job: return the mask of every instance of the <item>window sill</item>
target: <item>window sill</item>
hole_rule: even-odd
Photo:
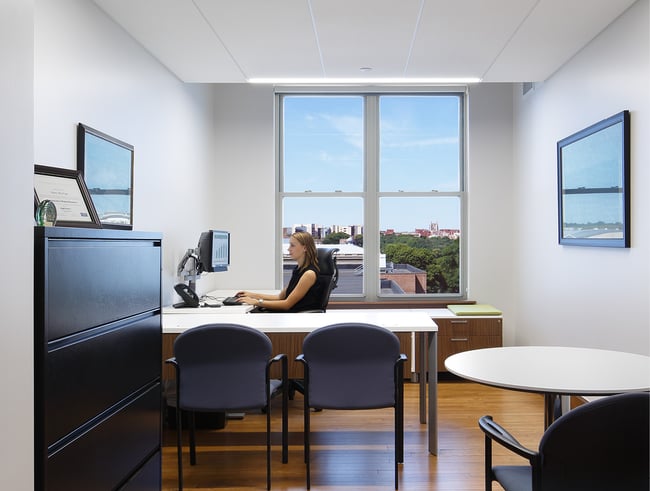
[[[448,304],[461,305],[466,305],[475,304],[477,301],[469,300],[414,300],[410,299],[408,300],[374,301],[330,301],[328,304],[328,309],[336,310],[339,309],[401,309],[424,308],[447,308]]]

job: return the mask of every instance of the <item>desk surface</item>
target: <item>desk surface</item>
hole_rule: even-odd
[[[223,315],[228,306],[217,309],[202,308],[200,312],[179,314],[165,310],[162,317],[162,323],[163,333],[180,333],[190,328],[205,324],[224,322],[246,325],[268,333],[279,332],[310,332],[320,327],[341,322],[360,322],[378,325],[386,328],[394,332],[434,332],[438,330],[438,326],[425,311],[413,310],[330,310],[325,313],[259,313],[255,314],[238,312],[227,315]],[[220,311],[211,314],[205,310]]]
[[[632,353],[595,349],[571,347],[535,346],[517,346],[515,347],[489,348],[463,352],[448,357],[445,361],[446,368],[452,373],[467,379],[484,384],[524,391],[568,395],[608,395],[625,392],[650,390],[650,357]]]
[[[435,310],[439,317],[446,316],[447,309],[330,309],[325,313],[247,313],[253,308],[247,304],[239,306],[223,306],[216,308],[206,307],[177,309],[172,307],[163,308],[162,323],[163,333],[180,333],[190,328],[205,324],[224,322],[240,324],[256,328],[268,333],[295,332],[310,332],[319,327],[340,322],[360,322],[378,325],[395,332],[435,332],[439,328],[432,319]],[[216,290],[206,294],[206,296],[218,301],[235,293],[230,290]],[[276,293],[271,290],[264,290],[263,293]]]
[[[502,318],[502,316],[489,315],[487,316],[456,316],[451,310],[444,308],[421,308],[399,309],[385,309],[328,309],[327,313],[350,312],[368,312],[374,310],[378,312],[424,312],[430,317],[435,319],[458,318],[456,319],[495,318]],[[163,308],[163,317],[167,314],[200,315],[242,314],[252,310],[253,307],[249,305],[242,305],[240,306],[202,307],[196,308],[174,308],[170,306]],[[213,302],[220,302],[227,297],[232,296],[237,292],[230,290],[213,290],[204,296]],[[255,290],[256,292],[273,294],[279,292],[276,290]]]

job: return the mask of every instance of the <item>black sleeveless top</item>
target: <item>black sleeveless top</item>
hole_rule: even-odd
[[[294,290],[302,276],[309,270],[314,271],[317,277],[316,281],[301,300],[298,301],[288,312],[297,312],[309,310],[317,310],[321,308],[322,288],[322,283],[319,279],[319,272],[316,267],[311,265],[301,271],[297,265],[294,269],[292,275],[286,290],[286,298]]]

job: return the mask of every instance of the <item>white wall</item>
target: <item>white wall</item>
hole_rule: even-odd
[[[0,162],[3,178],[0,207],[3,211],[0,254],[3,259],[2,272],[4,286],[0,298],[0,324],[2,331],[0,354],[3,368],[1,416],[3,441],[0,447],[0,489],[28,491],[33,489],[33,247],[33,20],[34,3],[28,0],[3,0],[0,4],[0,60],[4,71],[0,79]]]
[[[513,344],[516,327],[516,304],[514,300],[514,263],[512,259],[515,252],[513,219],[515,206],[513,200],[513,175],[512,84],[480,84],[470,87],[468,133],[469,140],[467,177],[469,258],[468,297],[478,302],[491,304],[502,310],[504,318],[503,331],[505,345]]]
[[[220,169],[218,177],[218,225],[231,231],[231,266],[228,273],[211,274],[219,286],[238,289],[275,289],[280,287],[275,276],[276,257],[283,252],[276,249],[275,239],[281,225],[275,223],[275,188],[274,95],[272,87],[233,84],[216,86],[216,117],[215,134],[216,159]]]
[[[515,96],[515,202],[517,206],[515,229],[518,256],[515,270],[517,275],[517,318],[516,343],[588,346],[650,354],[650,194],[647,187],[650,182],[650,145],[650,50],[648,0],[640,0],[542,85],[522,98],[520,90]],[[561,246],[557,243],[556,141],[624,109],[631,111],[631,249],[619,249]]]
[[[81,122],[135,146],[133,229],[163,232],[163,302],[167,304],[177,301],[172,286],[176,282],[175,267],[187,248],[195,247],[201,231],[220,224],[213,219],[220,183],[214,157],[214,89],[209,86],[184,84],[177,79],[99,9],[94,3],[87,0],[41,1],[36,3],[35,34],[35,80],[34,85],[35,119],[34,143],[35,161],[40,164],[76,169],[76,124]]]

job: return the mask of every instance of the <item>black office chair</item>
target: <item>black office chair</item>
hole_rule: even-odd
[[[604,398],[578,407],[562,416],[549,427],[541,438],[538,451],[529,450],[523,446],[510,434],[487,415],[480,418],[479,425],[485,436],[485,491],[492,490],[492,481],[496,481],[507,491],[574,491],[578,490],[601,491],[623,490],[628,491],[648,491],[650,487],[650,453],[649,449],[650,393],[629,393]],[[529,461],[529,466],[492,466],[492,441],[496,442]]]
[[[304,364],[304,447],[308,490],[311,482],[310,463],[310,408],[355,410],[393,407],[395,411],[395,489],[398,489],[398,463],[403,462],[403,366],[406,356],[400,353],[400,344],[396,334],[375,325],[356,323],[342,323],[319,328],[306,336],[303,343],[303,353],[296,358]]]
[[[287,357],[283,353],[272,358],[272,347],[270,339],[263,332],[241,325],[224,323],[205,325],[188,330],[178,336],[174,343],[174,357],[166,361],[176,368],[176,414],[179,491],[183,488],[181,411],[189,412],[190,446],[190,463],[196,465],[194,412],[206,412],[262,409],[266,412],[267,480],[267,490],[271,485],[270,401],[272,393],[269,372],[271,364],[280,361],[282,365],[282,462],[286,463],[288,459],[288,419],[286,390],[287,384]]]
[[[320,297],[320,306],[316,309],[304,310],[298,311],[302,313],[308,312],[321,313],[326,311],[330,296],[332,290],[337,287],[339,272],[334,253],[340,250],[337,248],[317,248],[317,256],[319,267],[319,272],[316,283]],[[264,307],[256,306],[248,313],[281,313],[282,311],[268,309]]]
[[[339,273],[336,258],[334,254],[340,250],[337,248],[317,248],[317,257],[320,271],[318,275],[317,282],[321,291],[321,302],[320,309],[311,312],[326,312],[332,290],[337,287]]]

